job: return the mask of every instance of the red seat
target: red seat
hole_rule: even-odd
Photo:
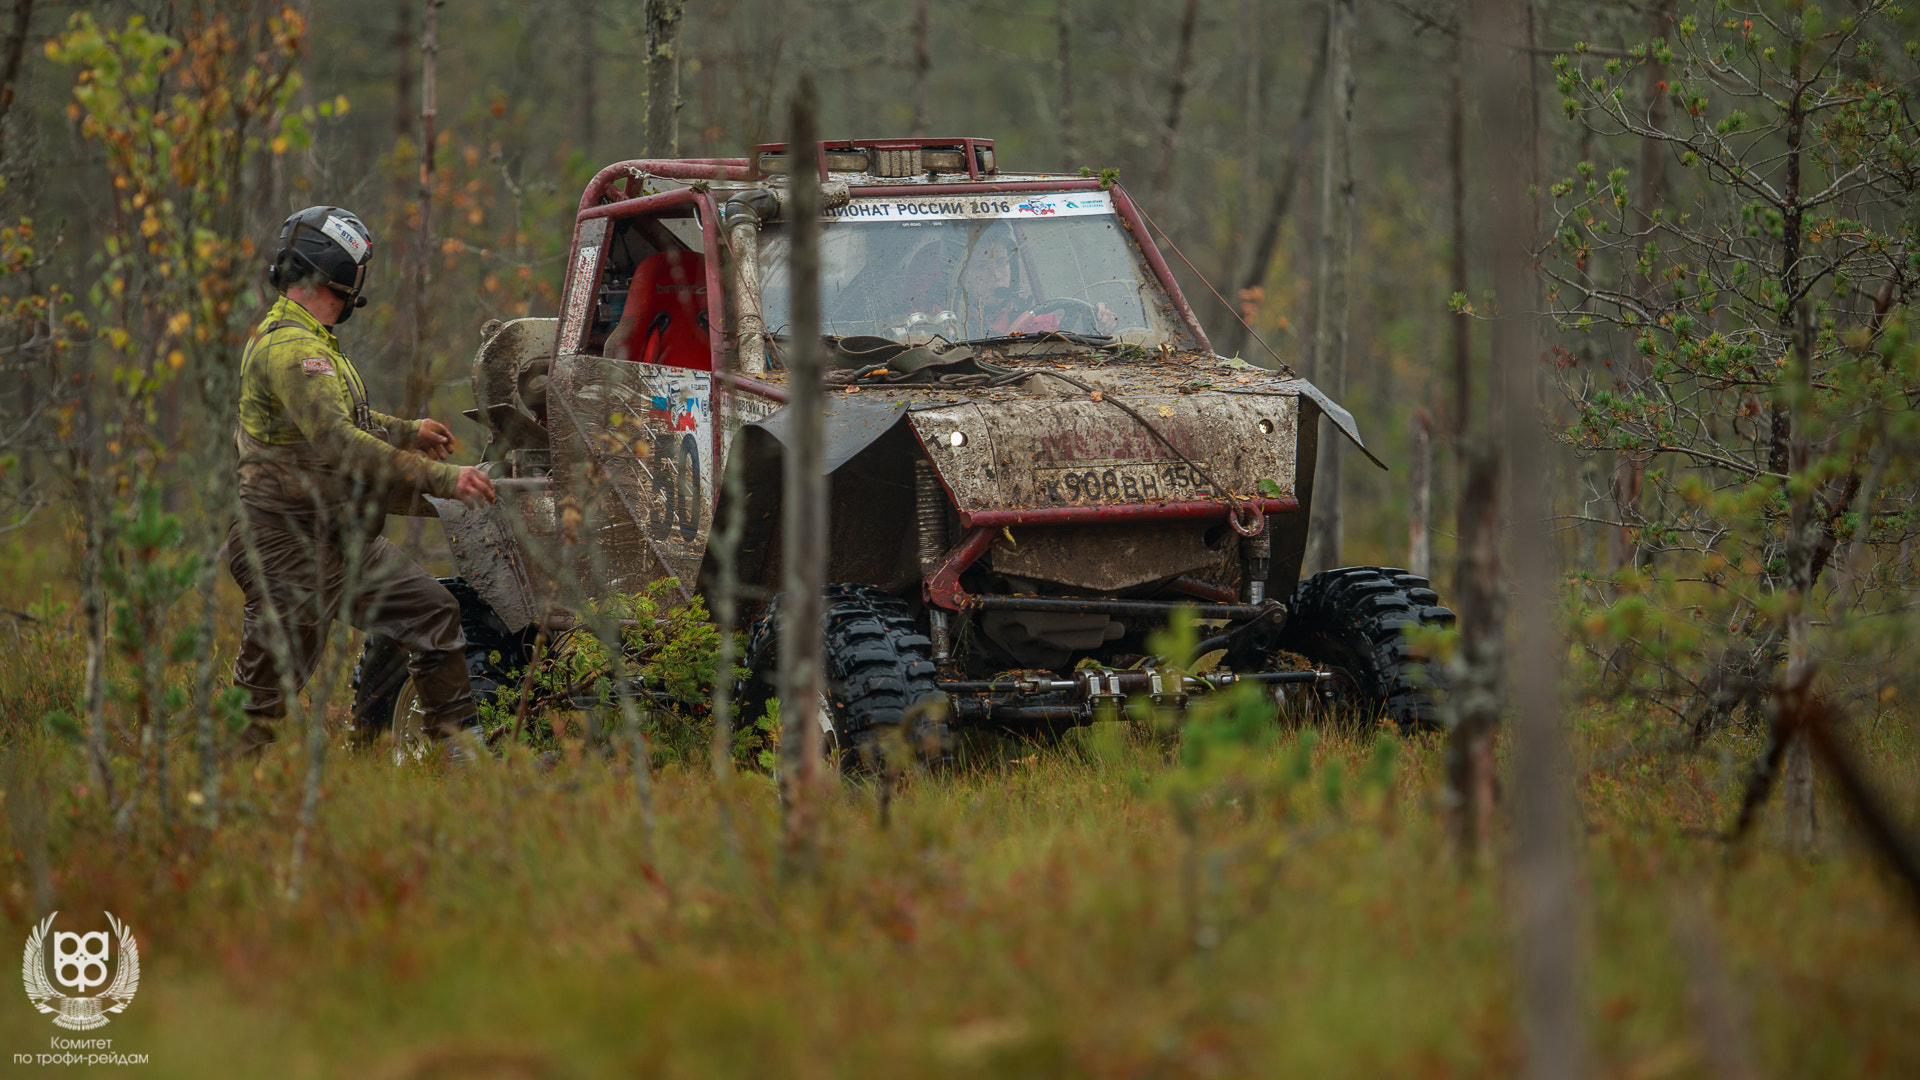
[[[711,367],[706,266],[701,252],[681,250],[658,253],[642,260],[636,268],[620,320],[609,338],[608,355],[623,359],[706,371]]]

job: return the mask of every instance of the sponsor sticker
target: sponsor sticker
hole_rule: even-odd
[[[303,369],[306,374],[331,376],[335,375],[335,370],[329,359],[318,357],[305,359],[303,363]]]
[[[1031,195],[930,196],[858,198],[844,206],[822,211],[822,219],[828,221],[904,221],[994,219],[1028,219],[1048,217],[1095,216],[1113,213],[1112,197],[1106,192],[1066,192]]]
[[[364,260],[370,248],[370,242],[343,219],[329,215],[321,226],[321,231],[341,246],[354,260],[357,264]]]

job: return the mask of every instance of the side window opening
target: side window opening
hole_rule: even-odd
[[[590,354],[700,369],[708,368],[705,255],[700,222],[689,207],[684,213],[619,219],[615,224],[584,350]]]

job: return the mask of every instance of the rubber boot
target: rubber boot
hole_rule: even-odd
[[[276,720],[280,718],[269,718],[253,714],[245,714],[248,722],[240,734],[238,740],[237,754],[242,760],[256,761],[262,757],[266,748],[276,742],[278,738],[276,727],[268,720]]]
[[[432,729],[431,734],[436,742],[436,757],[449,772],[465,771],[483,760],[487,754],[484,732],[475,714],[455,724],[443,724]]]
[[[436,743],[435,757],[452,770],[463,769],[473,764],[485,749],[472,698],[470,680],[464,652],[421,653],[413,659],[413,678],[421,699],[423,732]]]

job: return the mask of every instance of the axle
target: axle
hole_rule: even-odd
[[[1120,671],[1105,669],[1089,669],[1074,672],[1070,678],[1037,677],[1002,681],[946,681],[936,684],[950,699],[949,722],[965,726],[987,726],[1024,723],[1060,723],[1075,724],[1091,722],[1103,702],[1120,706],[1131,697],[1146,694],[1157,705],[1185,708],[1188,698],[1246,681],[1271,686],[1278,701],[1284,702],[1284,684],[1319,684],[1332,679],[1332,671],[1277,671],[1176,676],[1156,669]]]

